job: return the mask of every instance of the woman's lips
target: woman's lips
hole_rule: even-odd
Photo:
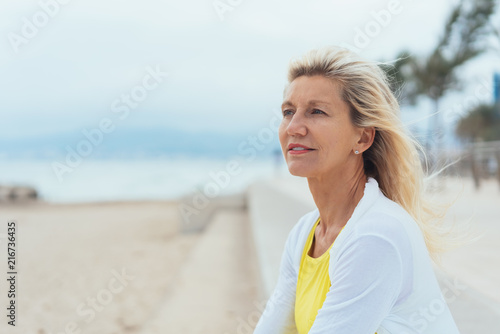
[[[315,150],[313,149],[291,149],[287,151],[289,152],[288,153],[293,155],[297,155],[309,153]]]

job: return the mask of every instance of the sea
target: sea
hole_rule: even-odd
[[[56,203],[75,203],[113,201],[174,200],[198,191],[213,196],[229,195],[243,192],[251,184],[260,180],[288,174],[287,169],[283,162],[272,158],[249,161],[243,159],[194,157],[178,157],[176,158],[116,159],[108,160],[85,160],[73,168],[61,169],[55,167],[53,161],[36,159],[0,160],[0,186],[26,186],[35,188],[40,199],[44,201]]]

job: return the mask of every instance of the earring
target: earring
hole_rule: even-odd
[[[357,150],[356,149],[354,153],[356,154],[359,154],[359,151]]]

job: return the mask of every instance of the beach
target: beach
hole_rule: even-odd
[[[203,240],[203,234],[197,233],[184,234],[179,232],[179,218],[176,202],[135,202],[68,204],[34,203],[4,205],[0,206],[2,226],[6,233],[6,220],[17,221],[17,261],[16,326],[7,326],[4,314],[0,326],[0,333],[42,334],[57,333],[140,333],[148,323],[157,316],[169,297],[176,294],[183,284],[179,274],[186,269],[197,275],[202,286],[217,291],[217,281],[204,285],[202,281],[207,272],[190,264],[190,258],[198,243]],[[214,310],[230,307],[237,300],[237,305],[212,321],[218,323],[218,329],[233,333],[237,326],[236,315],[246,316],[249,310],[245,309],[243,299],[251,300],[252,290],[244,289],[243,293],[228,296],[225,300],[213,299]],[[2,306],[7,304],[7,282],[2,280],[0,286]],[[240,266],[233,269],[247,274],[239,284],[250,285],[247,281],[253,279]],[[1,253],[2,271],[6,272],[6,254],[2,248]],[[226,285],[235,283],[219,281],[219,290],[224,290]],[[233,229],[229,232],[240,238],[246,237]],[[233,321],[221,321],[228,313]],[[191,296],[195,299],[202,300],[204,296]],[[244,256],[244,249],[235,256]],[[184,309],[185,315],[189,317],[189,309]],[[233,241],[245,246],[240,239]],[[240,227],[245,228],[244,218]]]

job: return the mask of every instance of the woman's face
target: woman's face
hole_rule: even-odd
[[[319,75],[313,76],[301,76],[292,81],[286,92],[282,106],[283,118],[279,130],[279,137],[282,150],[290,172],[293,175],[305,177],[319,177],[333,173],[339,176],[353,172],[357,162],[361,163],[361,154],[357,155],[353,152],[358,149],[358,143],[364,130],[353,126],[350,117],[349,105],[341,99],[339,86],[331,80]]]

